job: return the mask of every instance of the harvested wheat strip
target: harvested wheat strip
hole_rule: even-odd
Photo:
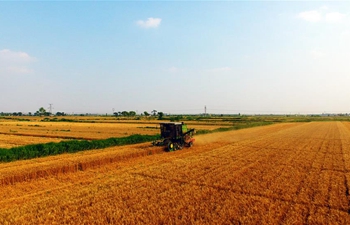
[[[202,188],[200,189],[208,188],[228,194],[231,193],[231,194],[245,196],[246,198],[250,198],[255,197],[264,199],[268,200],[284,202],[290,205],[298,205],[308,207],[313,207],[327,209],[347,213],[347,209],[341,207],[335,206],[330,206],[329,204],[325,204],[313,202],[309,203],[310,202],[297,201],[287,198],[283,196],[277,197],[272,197],[259,192],[253,193],[249,191],[241,190],[235,190],[229,187],[225,187],[218,185],[214,185],[203,183],[193,183],[188,180],[184,179],[185,180],[178,179],[168,178],[161,176],[152,175],[141,172],[131,172],[130,174],[137,177],[138,176],[144,181],[148,180],[153,183],[159,183],[159,181],[169,183],[177,183],[173,186],[180,186],[189,185],[193,187]]]
[[[123,154],[109,154],[98,156],[98,158],[90,157],[92,158],[86,158],[82,160],[70,161],[62,162],[55,164],[49,166],[41,169],[37,168],[30,171],[20,171],[17,173],[13,170],[13,174],[9,174],[3,175],[0,179],[0,185],[11,185],[20,182],[33,180],[50,176],[56,176],[60,174],[72,173],[86,170],[92,168],[100,167],[105,165],[140,157],[144,157],[150,155],[156,154],[160,154],[164,153],[164,148],[147,148],[149,149],[138,151],[133,151]]]
[[[12,133],[0,132],[0,134],[6,135],[21,136],[37,137],[50,138],[68,139],[88,140],[99,140],[99,138],[83,137],[68,136],[56,135],[49,135],[35,134],[17,133]]]

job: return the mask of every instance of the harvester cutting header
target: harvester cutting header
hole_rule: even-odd
[[[164,146],[166,147],[168,151],[180,150],[184,147],[190,147],[194,144],[192,143],[196,140],[193,138],[194,132],[195,134],[195,129],[187,129],[187,125],[186,125],[182,122],[171,122],[167,123],[160,123],[161,136],[162,140],[155,141],[154,140],[153,145],[160,146]]]

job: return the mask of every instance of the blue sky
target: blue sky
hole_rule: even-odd
[[[0,2],[0,89],[2,93],[0,99],[0,112],[35,112],[41,106],[46,107],[53,103],[54,112],[79,113],[111,113],[115,111],[133,110],[139,112],[156,110],[168,113],[202,113],[206,105],[208,113],[321,113],[325,112],[350,113],[350,6],[348,2],[303,1],[291,2],[260,1],[216,2],[73,2]]]

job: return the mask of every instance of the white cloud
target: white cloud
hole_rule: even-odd
[[[346,15],[339,12],[327,12],[329,13],[325,12],[328,11],[328,7],[324,6],[317,10],[305,11],[298,14],[297,17],[303,20],[310,22],[319,22],[323,21],[331,23],[335,23],[342,22],[346,17]]]
[[[322,16],[320,12],[316,10],[311,10],[313,11],[308,11],[302,12],[298,14],[298,18],[302,19],[309,22],[317,22],[321,20]]]
[[[29,55],[28,53],[19,51],[19,52],[12,51],[8,49],[2,49],[4,50],[0,50],[0,61],[15,62],[30,62],[35,61],[35,58],[30,56]]]
[[[174,67],[170,67],[167,71],[174,73],[178,72],[179,70],[179,68],[172,66]]]
[[[243,56],[243,60],[244,58],[246,60],[251,58],[250,55],[247,54]]]
[[[320,10],[328,10],[330,8],[327,6],[324,6],[320,7]]]
[[[6,70],[7,72],[19,74],[28,74],[33,72],[33,70],[25,67],[7,67]]]
[[[344,38],[350,38],[350,30],[345,30],[341,33],[341,37]]]
[[[0,70],[2,73],[19,74],[26,74],[34,72],[32,71],[34,70],[28,68],[28,65],[37,60],[33,57],[28,54],[29,53],[18,51],[14,51],[7,49],[2,49],[4,50],[0,50]]]
[[[208,70],[210,72],[226,72],[231,71],[231,68],[229,67],[218,67],[220,68],[216,68]]]
[[[146,21],[140,20],[136,22],[138,26],[139,26],[143,28],[155,28],[159,27],[160,24],[162,19],[160,18],[151,18],[153,17],[149,18]]]
[[[316,59],[325,57],[326,55],[324,52],[318,49],[315,49],[310,52],[312,57]]]
[[[332,13],[327,13],[325,16],[325,20],[328,22],[333,22],[335,23],[343,21],[343,20],[346,16],[347,15],[337,12],[330,12]]]

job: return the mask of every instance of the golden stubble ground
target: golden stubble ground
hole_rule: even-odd
[[[161,147],[151,147],[149,143],[112,148],[10,163],[0,164],[0,224],[170,224],[337,224],[349,224],[350,124],[345,122],[314,122],[281,124],[228,132],[197,136],[195,145],[191,148],[169,153],[164,152]]]

